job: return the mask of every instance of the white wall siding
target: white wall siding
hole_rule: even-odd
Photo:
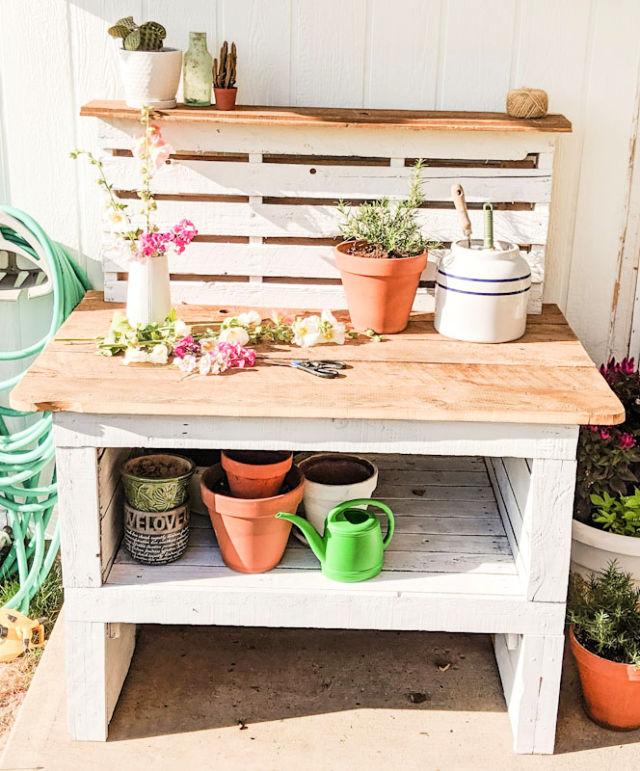
[[[47,0],[2,0],[0,7],[0,94],[4,143],[0,143],[0,186],[10,190],[12,203],[30,211],[54,237],[78,252],[95,282],[102,275],[97,260],[100,224],[99,194],[88,171],[67,159],[72,146],[95,144],[96,125],[77,116],[80,105],[90,99],[120,97],[113,41],[106,36],[106,27],[123,15],[156,19],[168,27],[168,44],[186,49],[189,30],[207,30],[212,54],[225,37],[239,42],[239,101],[244,103],[491,110],[502,110],[507,89],[519,85],[541,86],[549,91],[551,110],[566,114],[574,123],[574,134],[561,138],[557,152],[545,291],[547,300],[559,303],[597,362],[612,349],[619,354],[628,349],[640,237],[633,207],[640,194],[634,166],[640,31],[640,4],[635,0],[398,0],[192,0]]]

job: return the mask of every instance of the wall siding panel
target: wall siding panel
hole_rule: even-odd
[[[68,150],[76,145],[97,147],[95,122],[77,117],[79,104],[90,99],[120,97],[114,45],[106,36],[106,27],[124,14],[157,19],[168,27],[168,43],[185,49],[189,30],[207,30],[212,53],[224,38],[237,40],[240,51],[240,100],[246,103],[502,110],[507,88],[526,84],[548,89],[552,110],[565,113],[574,123],[574,134],[560,139],[556,161],[545,288],[546,298],[559,303],[596,361],[602,360],[610,347],[622,354],[628,339],[638,253],[628,237],[637,238],[633,215],[632,139],[636,132],[640,20],[640,4],[632,0],[618,0],[614,14],[607,0],[431,0],[326,0],[190,0],[186,14],[184,4],[164,0],[5,0],[0,5],[0,193],[41,221],[51,235],[78,252],[95,280],[102,273],[97,263],[101,224],[100,194],[88,171],[68,160]],[[42,318],[21,307],[1,312],[15,340],[32,338]]]

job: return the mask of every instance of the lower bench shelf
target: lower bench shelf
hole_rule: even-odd
[[[339,584],[324,577],[311,550],[292,536],[279,567],[264,574],[240,574],[225,567],[207,516],[193,514],[189,548],[180,560],[165,566],[145,566],[135,562],[121,545],[103,587],[71,590],[70,610],[77,620],[132,623],[169,623],[434,630],[477,632],[555,634],[561,631],[564,609],[562,603],[528,603],[483,458],[431,456],[387,456],[367,456],[379,466],[380,478],[376,496],[388,502],[396,516],[396,533],[386,554],[384,571],[372,580],[354,584]]]

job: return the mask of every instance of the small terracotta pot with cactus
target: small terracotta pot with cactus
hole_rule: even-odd
[[[132,16],[121,19],[108,30],[110,36],[122,40],[122,47],[119,51],[119,68],[128,107],[139,108],[147,106],[157,109],[169,109],[176,106],[176,94],[180,78],[182,63],[182,51],[163,46],[167,31],[160,23],[149,21],[137,26]]]
[[[229,111],[235,109],[237,92],[236,80],[237,72],[237,49],[236,44],[232,41],[230,49],[228,42],[225,40],[220,50],[219,59],[214,57],[213,70],[213,86],[214,90],[216,107],[218,110]]]

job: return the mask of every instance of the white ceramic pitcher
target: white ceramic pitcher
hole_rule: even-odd
[[[525,333],[527,306],[531,284],[531,271],[528,263],[521,255],[517,246],[506,242],[496,241],[493,249],[485,248],[482,240],[465,240],[453,244],[450,253],[443,257],[438,268],[436,280],[436,299],[435,328],[441,335],[464,341],[488,343],[499,343],[517,339]]]

